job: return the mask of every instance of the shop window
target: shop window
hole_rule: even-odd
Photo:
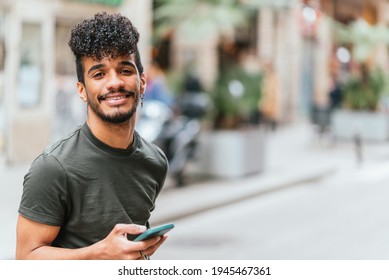
[[[5,57],[5,17],[1,10],[0,12],[0,72],[4,71]]]
[[[0,11],[0,108],[1,106],[3,101],[4,91],[4,77],[5,57],[5,17],[1,10]],[[1,107],[0,110],[1,112]],[[1,138],[0,141],[1,143]]]
[[[55,45],[56,65],[56,74],[62,76],[76,76],[75,65],[75,59],[72,53],[68,44],[70,37],[71,29],[75,26],[75,22],[70,21],[63,19],[58,19],[56,25]]]
[[[41,37],[42,28],[40,23],[22,23],[22,34],[20,50],[20,64],[18,76],[18,102],[21,107],[34,107],[38,105],[41,99],[42,79],[42,67],[41,63],[42,59],[42,42]]]

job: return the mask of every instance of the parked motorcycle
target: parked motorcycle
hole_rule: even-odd
[[[184,186],[185,168],[187,162],[195,158],[201,126],[201,119],[208,110],[210,102],[209,97],[204,93],[187,93],[180,98],[177,103],[179,114],[175,113],[168,105],[156,100],[149,100],[145,102],[137,121],[136,130],[147,140],[154,143],[162,149],[168,158],[169,164],[169,174],[175,181],[175,185],[178,187]]]

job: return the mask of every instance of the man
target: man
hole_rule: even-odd
[[[87,122],[68,137],[47,148],[33,163],[25,178],[17,226],[16,259],[141,259],[155,252],[167,237],[155,237],[146,241],[136,242],[130,241],[148,227],[148,221],[156,199],[164,183],[168,169],[166,157],[157,147],[141,138],[134,129],[137,106],[145,91],[146,81],[137,46],[139,34],[128,18],[115,14],[99,13],[92,18],[79,23],[72,31],[69,44],[75,56],[78,81],[77,88],[80,98],[87,103]]]

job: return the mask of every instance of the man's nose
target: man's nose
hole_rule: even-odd
[[[107,85],[106,85],[108,90],[113,89],[117,89],[124,86],[124,81],[116,74],[118,73],[111,73],[108,77]]]

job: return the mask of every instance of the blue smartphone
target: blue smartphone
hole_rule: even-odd
[[[161,236],[168,232],[169,231],[174,228],[174,224],[173,223],[169,223],[169,224],[162,225],[157,227],[151,228],[147,230],[134,239],[134,241],[140,241],[144,240],[157,236]]]

